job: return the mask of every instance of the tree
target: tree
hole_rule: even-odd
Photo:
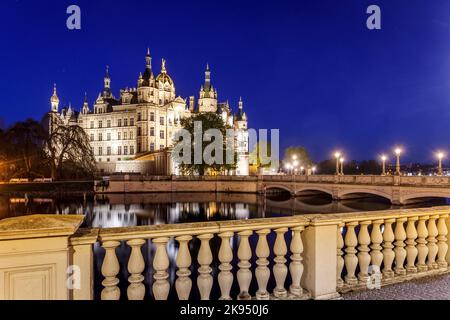
[[[287,163],[292,162],[294,156],[296,156],[297,161],[299,162],[300,166],[302,166],[305,168],[311,167],[313,164],[313,162],[310,157],[308,152],[304,147],[298,146],[291,146],[293,147],[288,147],[285,151],[284,160],[283,158],[283,163]]]
[[[3,144],[8,162],[14,169],[14,176],[24,176],[28,178],[32,178],[32,176],[41,176],[42,165],[44,158],[43,148],[45,141],[46,134],[44,129],[41,124],[32,119],[28,119],[23,122],[17,122],[4,133],[3,138]]]
[[[213,113],[198,113],[193,116],[188,118],[181,119],[181,125],[185,130],[186,135],[180,139],[175,141],[174,152],[174,156],[182,158],[181,162],[177,164],[183,174],[198,174],[202,176],[209,172],[223,172],[228,170],[232,170],[236,168],[236,155],[233,150],[233,161],[226,161],[227,157],[227,130],[232,128],[227,126],[220,115]],[[196,141],[194,134],[195,128],[201,123],[202,132],[201,141]],[[196,143],[201,143],[201,149],[202,155],[201,159],[195,159],[195,149]],[[216,129],[221,137],[212,135],[210,141],[205,138],[209,129]],[[210,155],[210,158],[220,159],[223,161],[209,161],[205,158],[204,154]]]
[[[271,142],[263,141],[258,141],[249,155],[249,163],[252,165],[256,166],[256,168],[270,168],[273,164],[272,162],[276,159],[271,159],[272,155],[271,152],[272,154]],[[261,159],[261,152],[263,152],[263,159]],[[266,161],[263,161],[264,157],[267,157]],[[264,163],[268,160],[272,160],[268,163]],[[265,145],[265,151],[263,146],[263,145]]]
[[[52,179],[57,180],[63,177],[64,171],[68,171],[71,173],[81,173],[85,175],[92,175],[95,171],[95,161],[92,149],[90,145],[89,138],[81,126],[73,125],[67,126],[61,125],[55,128],[49,135],[46,144],[47,159],[48,159],[50,166]]]

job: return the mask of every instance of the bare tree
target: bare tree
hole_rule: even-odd
[[[85,174],[93,174],[95,171],[95,161],[92,149],[87,135],[81,126],[74,125],[64,126],[66,125],[61,125],[54,128],[47,139],[46,148],[48,159],[50,164],[52,179],[57,180],[61,178],[64,170],[69,170],[82,172]]]

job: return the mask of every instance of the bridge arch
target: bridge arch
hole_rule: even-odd
[[[411,200],[423,198],[449,198],[450,200],[450,190],[446,191],[442,190],[430,190],[426,191],[421,191],[413,192],[406,194],[401,194],[400,197],[400,202],[404,204],[405,203]]]
[[[266,191],[271,190],[283,190],[291,194],[293,193],[293,190],[289,187],[285,185],[279,184],[268,184],[264,186]]]
[[[338,198],[341,199],[351,195],[364,195],[362,194],[377,196],[388,200],[392,202],[392,194],[378,190],[374,189],[363,189],[358,188],[356,189],[347,189],[339,190],[338,194]]]
[[[330,196],[333,196],[333,191],[329,189],[318,186],[304,186],[306,187],[302,187],[295,190],[295,195],[297,196],[301,194],[309,191],[322,193],[326,194]]]

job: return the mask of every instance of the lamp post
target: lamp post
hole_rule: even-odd
[[[306,169],[302,166],[301,168],[300,166],[300,174],[303,175],[304,169]]]
[[[315,175],[317,168],[316,167],[312,167],[312,174]]]
[[[394,152],[396,156],[396,175],[401,175],[400,166],[400,156],[402,152],[403,151],[399,148],[396,148]]]
[[[344,158],[340,158],[340,168],[341,166],[340,170],[340,174],[343,175],[344,175],[344,168],[343,170],[344,166],[344,162],[345,160]]]
[[[439,163],[438,161],[438,175],[441,176],[443,175],[442,161],[444,157],[444,154],[441,152],[440,151],[437,155]]]
[[[297,168],[299,165],[299,161],[295,160],[294,159],[293,165],[295,173],[297,173]]]
[[[336,175],[339,175],[340,170],[339,169],[339,162],[341,155],[341,153],[340,152],[336,152],[335,154],[336,162]]]
[[[382,163],[382,176],[385,176],[386,174],[386,163],[387,157],[386,155],[382,155],[381,157]]]

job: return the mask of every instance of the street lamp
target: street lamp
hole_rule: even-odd
[[[400,156],[402,152],[403,151],[399,148],[396,148],[394,152],[396,156],[396,175],[401,175],[400,168]]]
[[[289,172],[291,168],[291,164],[290,163],[286,163],[285,168],[288,174],[289,174]]]
[[[303,172],[305,168],[303,167],[304,166],[300,167],[300,174],[303,175]]]
[[[297,171],[297,167],[299,166],[299,161],[295,160],[293,163],[293,166],[296,174]]]
[[[340,161],[341,170],[340,168],[341,173],[339,174],[344,175],[344,171],[343,167],[345,159],[344,158],[340,158],[339,162]]]
[[[386,163],[387,157],[386,155],[382,155],[381,157],[382,163],[382,176],[385,176],[386,174]]]
[[[312,167],[312,174],[315,175],[317,168],[316,167]]]
[[[336,162],[336,175],[339,175],[339,160],[341,156],[341,153],[340,152],[336,152],[335,154]]]
[[[442,162],[443,159],[445,155],[441,152],[440,151],[437,155],[438,161],[439,161],[438,168],[438,175],[441,176],[443,175]]]

